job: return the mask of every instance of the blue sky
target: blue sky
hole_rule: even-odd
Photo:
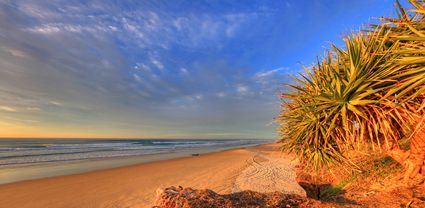
[[[273,119],[279,112],[279,101],[277,96],[282,84],[290,82],[289,75],[294,75],[301,70],[300,64],[309,65],[326,50],[330,42],[341,44],[342,34],[356,30],[372,21],[371,17],[389,16],[393,13],[393,1],[387,0],[334,1],[328,0],[299,1],[295,0],[253,1],[188,1],[184,0],[168,1],[58,1],[20,0],[12,1],[2,0],[0,4],[0,137],[116,137],[149,138],[275,138]]]

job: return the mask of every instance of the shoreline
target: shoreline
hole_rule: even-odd
[[[0,185],[47,178],[52,177],[72,175],[110,169],[143,164],[153,162],[189,157],[196,155],[212,153],[242,148],[253,147],[271,143],[262,143],[264,144],[245,145],[229,147],[211,148],[188,149],[184,151],[178,152],[161,153],[137,156],[129,156],[80,160],[47,163],[41,164],[32,164],[21,166],[0,168]]]
[[[283,155],[278,149],[278,144],[264,144],[255,146],[202,154],[198,156],[192,156],[152,162],[84,173],[18,182],[0,185],[0,204],[6,207],[150,207],[154,202],[157,189],[173,186],[191,187],[201,189],[211,189],[219,193],[226,194],[245,189],[259,188],[266,192],[276,190],[292,192],[299,191],[294,176],[294,165],[289,156]],[[276,179],[283,180],[279,183],[292,184],[288,186],[277,186]],[[255,181],[256,187],[248,186]],[[276,161],[281,165],[275,168]],[[276,174],[282,175],[276,178]]]

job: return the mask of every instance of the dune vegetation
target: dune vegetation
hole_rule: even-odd
[[[283,149],[296,153],[302,163],[307,167],[317,169],[340,163],[354,164],[346,153],[352,151],[363,151],[365,147],[373,151],[380,151],[391,157],[404,166],[404,181],[409,183],[425,176],[425,16],[425,3],[421,1],[409,0],[409,7],[403,7],[397,0],[396,5],[397,16],[393,18],[379,18],[379,24],[371,25],[363,30],[345,36],[343,48],[333,44],[324,57],[320,58],[314,66],[306,68],[304,72],[293,78],[294,82],[281,93],[282,110],[278,118],[279,126],[278,130],[283,143]],[[399,146],[401,141],[409,142],[408,148],[404,149]]]

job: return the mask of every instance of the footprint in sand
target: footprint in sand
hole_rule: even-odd
[[[302,196],[306,196],[306,192],[296,181],[296,175],[294,169],[294,165],[289,159],[285,158],[279,158],[269,157],[259,153],[248,161],[248,167],[244,170],[241,173],[236,179],[233,189],[233,192],[236,192],[246,190],[250,190],[260,192],[271,192],[278,191],[283,193],[292,194],[298,194]]]

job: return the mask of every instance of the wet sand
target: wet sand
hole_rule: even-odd
[[[186,157],[193,155],[217,152],[230,149],[237,149],[238,147],[222,147],[220,148],[211,148],[189,149],[178,152],[174,152],[157,154],[138,156],[107,158],[88,160],[84,160],[56,162],[41,164],[29,165],[13,167],[0,167],[0,185],[10,183],[29,180],[45,178],[56,176],[60,176],[90,172],[94,171],[121,167],[157,161]],[[245,146],[240,146],[239,148],[253,146],[251,145],[247,145]]]

